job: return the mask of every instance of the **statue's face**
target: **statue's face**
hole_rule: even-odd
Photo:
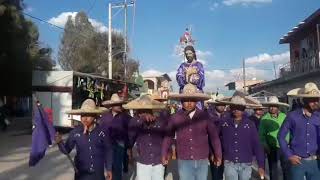
[[[185,53],[186,58],[189,64],[190,63],[194,60],[194,54],[191,50],[187,50]]]

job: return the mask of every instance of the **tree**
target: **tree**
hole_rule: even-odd
[[[38,40],[39,36],[37,27],[30,21],[26,19],[22,13],[22,10],[24,5],[22,0],[2,0],[0,3],[0,42],[0,74],[1,82],[6,82],[6,84],[0,87],[1,94],[10,95],[31,95],[31,88],[32,70],[35,64],[36,64],[34,60],[38,60],[44,57],[39,52],[40,48]]]
[[[59,63],[63,69],[68,70],[80,71],[80,72],[101,74],[106,75],[108,71],[108,44],[107,46],[108,38],[108,33],[104,32],[100,32],[94,29],[87,16],[84,12],[80,12],[75,16],[74,20],[69,16],[66,24],[64,32],[59,49],[58,57]],[[123,80],[124,78],[124,65],[123,60],[124,40],[121,34],[116,32],[112,32],[113,61],[112,69],[113,69],[114,78],[118,77]],[[128,77],[131,77],[134,72],[139,68],[139,63],[135,60],[131,58],[128,58],[127,67]]]

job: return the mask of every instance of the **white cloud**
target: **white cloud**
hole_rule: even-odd
[[[30,7],[32,6],[27,6],[24,10],[25,12],[30,13],[34,11],[34,8]]]
[[[245,59],[245,62],[248,64],[255,64],[268,63],[272,62],[281,63],[285,63],[289,62],[290,58],[290,52],[289,51],[279,54],[271,55],[266,53],[260,54],[256,56],[250,57]]]
[[[140,74],[144,77],[146,77],[159,76],[165,74],[165,73],[154,69],[150,69],[150,70],[145,71]]]
[[[57,16],[58,17],[53,17],[48,20],[48,22],[57,26],[64,27],[64,25],[65,25],[67,21],[69,16],[71,16],[71,17],[74,22],[75,17],[77,13],[78,12],[62,12],[62,13]]]
[[[239,5],[246,5],[257,4],[261,4],[272,3],[272,0],[223,0],[223,4],[224,4],[228,6],[237,5],[241,4]]]
[[[213,11],[219,7],[221,5],[217,2],[210,2],[209,5],[209,10],[212,11]]]
[[[49,23],[62,27],[64,27],[67,21],[69,16],[71,16],[71,17],[74,22],[75,18],[75,17],[78,12],[63,12],[58,15],[58,16],[50,18],[48,21]],[[98,21],[95,19],[89,18],[89,21],[96,30],[98,32],[106,32],[108,29],[103,23]]]

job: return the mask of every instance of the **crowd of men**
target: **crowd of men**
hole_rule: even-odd
[[[75,179],[110,179],[121,180],[123,172],[127,164],[133,160],[132,149],[136,147],[138,154],[136,161],[136,174],[138,180],[160,180],[165,178],[166,167],[175,153],[177,159],[179,179],[184,180],[207,180],[209,167],[214,180],[224,179],[229,180],[245,180],[251,178],[252,170],[256,162],[258,166],[258,173],[261,178],[265,178],[265,159],[268,160],[270,179],[301,180],[305,179],[310,180],[320,179],[320,172],[318,155],[320,139],[320,114],[318,113],[320,92],[314,83],[307,83],[305,87],[292,90],[288,95],[302,99],[303,106],[286,114],[279,110],[283,107],[288,107],[288,104],[279,102],[278,97],[270,97],[266,103],[260,103],[240,92],[236,92],[232,97],[215,99],[207,101],[208,105],[202,109],[196,105],[211,98],[198,90],[193,84],[186,84],[181,93],[169,95],[169,99],[181,101],[182,108],[175,113],[171,114],[164,101],[168,100],[155,95],[143,95],[130,102],[125,102],[116,93],[109,100],[102,103],[106,108],[97,107],[93,100],[87,99],[79,109],[69,111],[68,113],[81,115],[82,124],[71,131],[69,136],[64,144],[60,135],[55,136],[61,151],[67,154],[76,146],[77,151],[75,162],[78,171],[75,175]],[[132,118],[126,109],[135,111]],[[250,115],[246,109],[253,109],[254,113]],[[173,145],[177,151],[171,150]],[[277,168],[279,162],[282,169]]]

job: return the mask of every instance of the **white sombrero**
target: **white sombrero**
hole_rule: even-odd
[[[225,95],[221,94],[217,94],[219,95],[213,94],[215,95],[212,95],[210,100],[207,101],[208,104],[223,104],[220,102],[217,101],[219,100],[220,101],[225,99],[228,98],[223,96]]]
[[[154,100],[160,101],[160,102],[169,100],[166,98],[161,97],[158,92],[153,92],[155,93],[151,94],[151,98]]]
[[[118,105],[125,104],[126,102],[121,98],[119,96],[116,92],[114,95],[113,93],[110,99],[111,100],[103,101],[102,104],[103,106],[107,106],[108,107]]]
[[[71,115],[75,115],[90,114],[97,115],[102,114],[107,111],[107,109],[102,107],[97,107],[94,100],[90,99],[86,99],[82,104],[80,109],[76,109],[68,111],[66,113]]]
[[[125,105],[123,105],[123,108],[128,109],[162,109],[166,108],[166,105],[161,102],[158,101],[151,98],[153,97],[149,96],[151,95],[145,94],[136,99],[131,101]]]
[[[168,98],[170,99],[177,100],[193,100],[202,101],[210,99],[210,96],[201,92],[199,92],[195,86],[191,84],[188,84],[184,86],[183,91],[181,94],[170,94]]]
[[[267,102],[263,102],[262,105],[270,107],[271,106],[282,106],[289,107],[289,104],[280,102],[278,98],[275,96],[271,96],[269,97]]]
[[[228,105],[235,105],[244,106],[248,108],[255,108],[261,106],[261,103],[258,101],[248,96],[245,96],[245,94],[239,91],[237,91],[232,95],[234,96],[227,98],[222,99],[224,100],[217,100],[217,102],[222,103]]]
[[[304,88],[298,88],[291,90],[286,94],[289,96],[299,97],[306,98],[320,98],[320,91],[315,83],[310,82],[305,84]]]

